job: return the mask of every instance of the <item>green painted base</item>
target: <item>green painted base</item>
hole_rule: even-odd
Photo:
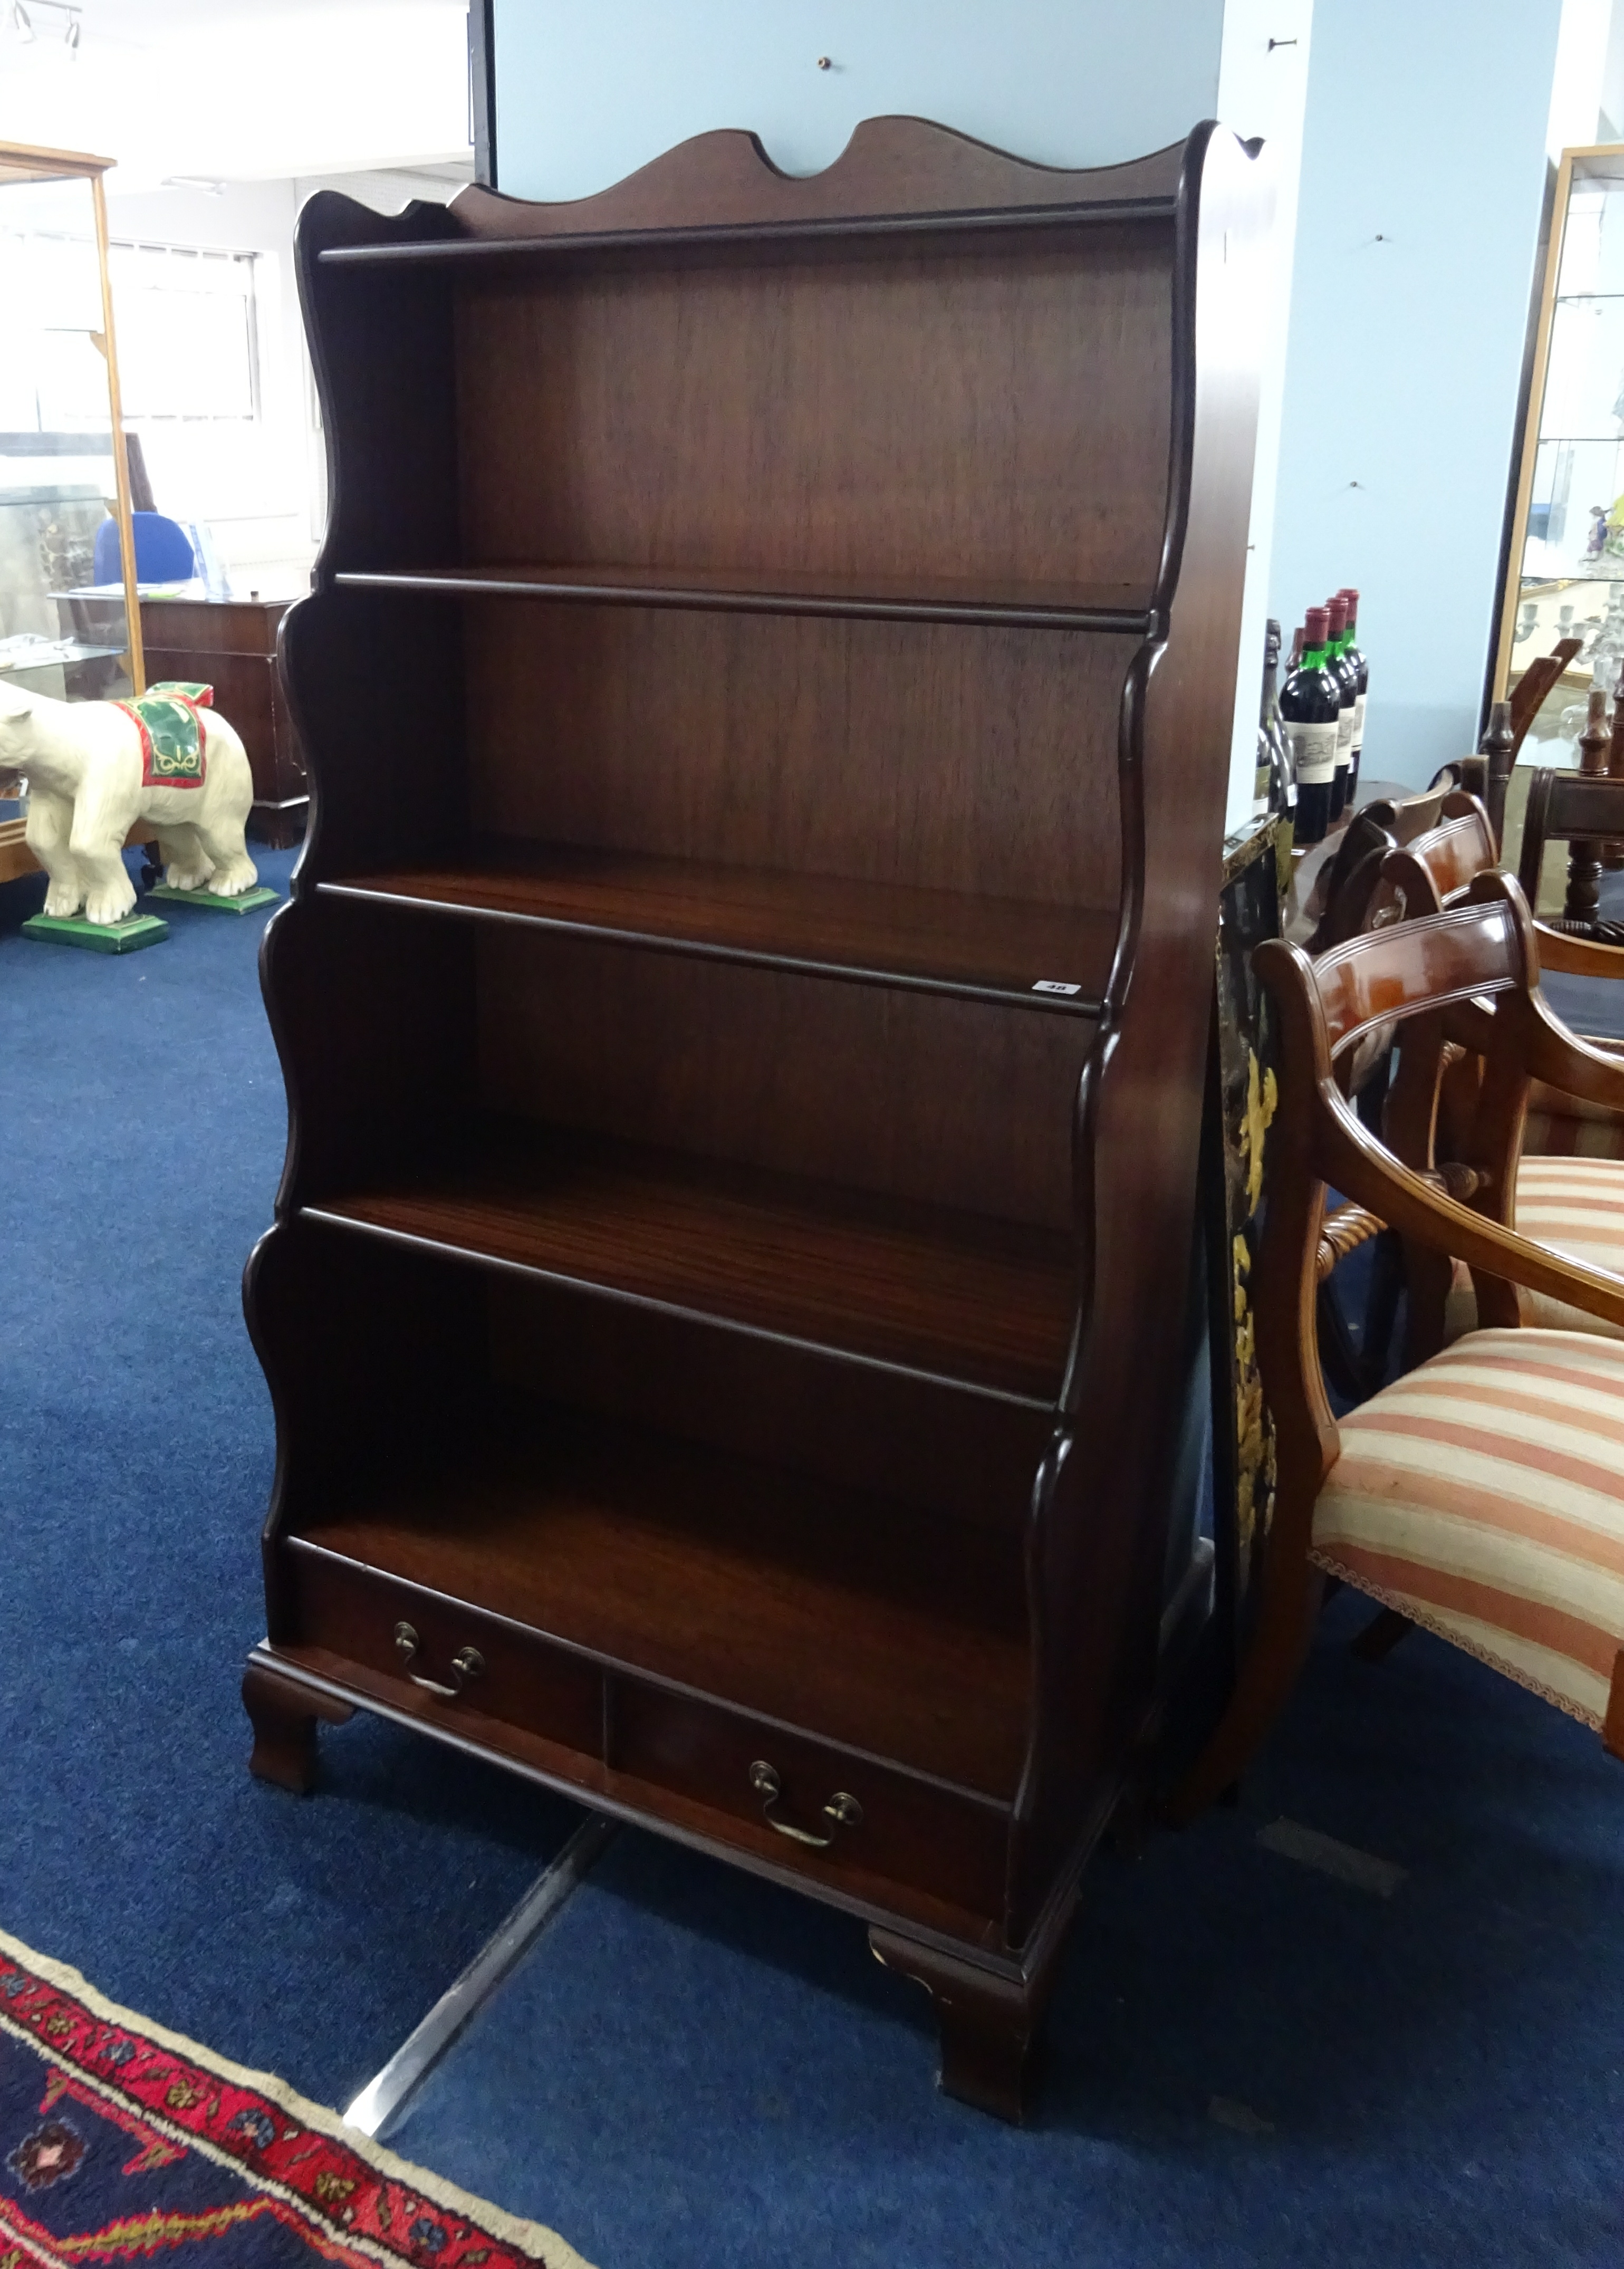
[[[137,913],[116,924],[95,925],[80,915],[66,918],[35,915],[21,924],[23,935],[108,954],[129,953],[162,942],[169,936],[168,924],[155,916]]]
[[[273,888],[262,885],[235,896],[221,896],[204,890],[183,890],[159,883],[146,894],[151,898],[235,914],[244,914],[277,902],[279,895]]]

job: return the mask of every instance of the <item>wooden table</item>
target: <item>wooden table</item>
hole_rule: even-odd
[[[285,847],[302,838],[309,799],[304,757],[277,671],[276,654],[278,627],[290,599],[251,597],[220,601],[188,595],[144,597],[140,604],[148,683],[170,679],[207,682],[214,687],[216,706],[240,733],[248,755],[255,789],[247,830],[253,836],[276,847]]]

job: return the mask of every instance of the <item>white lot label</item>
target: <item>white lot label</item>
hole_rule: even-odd
[[[1037,980],[1030,988],[1038,993],[1072,996],[1080,994],[1082,989],[1080,985],[1056,980]]]
[[[1334,721],[1320,723],[1289,723],[1286,729],[1299,786],[1328,785],[1333,780],[1336,765],[1339,725]]]

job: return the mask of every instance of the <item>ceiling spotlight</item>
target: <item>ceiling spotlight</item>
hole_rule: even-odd
[[[31,5],[24,5],[24,0],[11,0],[10,18],[13,33],[19,43],[33,43],[37,38],[33,17],[41,7],[65,19],[63,39],[71,58],[77,56],[81,42],[81,11],[77,0],[31,0]]]

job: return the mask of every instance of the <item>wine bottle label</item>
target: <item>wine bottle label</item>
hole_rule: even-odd
[[[1364,735],[1364,725],[1367,695],[1362,692],[1356,696],[1354,709],[1353,746],[1355,757],[1362,751]]]
[[[1285,727],[1299,786],[1327,785],[1332,782],[1336,767],[1339,731],[1338,722],[1301,723],[1292,721]]]
[[[1337,728],[1335,764],[1337,769],[1347,771],[1351,767],[1355,741],[1355,704],[1350,703],[1340,711]]]

